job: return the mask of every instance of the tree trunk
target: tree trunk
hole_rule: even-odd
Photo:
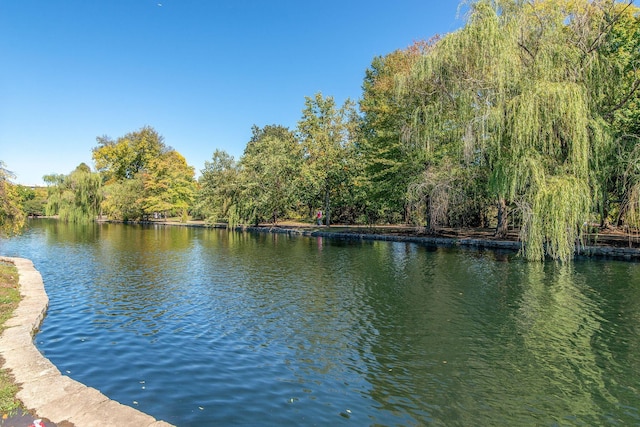
[[[430,196],[427,195],[425,198],[425,223],[426,221],[425,229],[430,233],[435,232],[432,221],[431,208],[431,200]]]
[[[325,193],[325,223],[327,227],[329,227],[331,222],[330,221],[330,201],[329,190],[330,189],[326,188]]]
[[[602,198],[602,202],[600,208],[600,227],[603,229],[609,229],[611,224],[610,224],[608,216],[609,216],[609,211],[608,207],[609,203],[608,197],[608,193],[603,187]]]
[[[494,236],[502,238],[506,237],[508,233],[508,223],[507,218],[508,214],[506,202],[505,198],[499,197],[497,204],[498,211],[497,216],[497,225],[496,230]]]

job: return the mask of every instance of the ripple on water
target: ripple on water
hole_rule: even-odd
[[[640,268],[637,264],[576,262],[573,266],[535,265],[504,255],[498,261],[488,253],[428,249],[415,245],[381,242],[351,242],[203,230],[165,229],[111,225],[73,231],[58,223],[53,230],[46,221],[23,236],[0,243],[0,252],[32,258],[43,276],[51,305],[36,344],[62,371],[118,400],[180,426],[245,424],[282,425],[354,424],[359,425],[468,425],[639,424],[638,321],[640,317]]]

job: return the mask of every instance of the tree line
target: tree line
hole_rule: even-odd
[[[375,58],[365,73],[360,101],[337,105],[333,97],[318,93],[306,99],[295,130],[277,124],[254,128],[240,159],[216,149],[196,180],[194,168],[150,126],[115,139],[100,136],[92,152],[95,170],[83,164],[70,174],[45,176],[48,187],[47,212],[69,221],[89,221],[100,215],[113,219],[132,220],[161,216],[195,217],[232,224],[276,223],[283,219],[310,219],[319,208],[327,225],[333,222],[366,224],[409,223],[433,232],[440,227],[493,227],[498,236],[517,230],[527,259],[570,259],[581,236],[592,227],[621,227],[637,229],[640,222],[640,11],[632,1],[596,0],[478,0],[470,3],[465,25],[460,30]],[[0,196],[7,200],[10,182],[4,174]]]

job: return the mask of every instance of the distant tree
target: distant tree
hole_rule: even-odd
[[[100,212],[100,207],[103,197],[101,176],[97,173],[92,172],[86,164],[82,163],[68,175],[50,175],[43,177],[48,185],[48,201],[46,209],[47,215],[58,215],[60,220],[76,223],[87,223],[95,220]]]
[[[346,191],[351,183],[355,164],[355,134],[357,126],[354,104],[348,99],[341,108],[337,108],[333,97],[325,97],[319,93],[312,97],[306,97],[302,117],[298,123],[297,134],[302,146],[304,162],[302,168],[302,179],[304,199],[310,210],[322,206],[324,207],[324,217],[326,225],[331,225],[332,202],[342,193]]]
[[[101,204],[101,212],[109,218],[122,221],[128,221],[140,219],[144,216],[143,199],[144,185],[140,176],[129,179],[113,182],[104,186],[104,199]]]
[[[275,223],[295,206],[301,166],[302,162],[302,152],[293,132],[283,126],[271,125],[263,128],[253,127],[253,135],[245,150],[240,162],[239,187],[238,199],[241,216],[243,220],[256,223],[263,220],[267,220]]]
[[[195,192],[194,168],[188,165],[185,158],[175,150],[170,150],[149,161],[146,170],[141,175],[143,186],[143,199],[142,206],[146,214],[161,213],[166,217],[168,213],[176,213],[180,215],[182,220],[186,222],[189,207],[193,204]]]
[[[413,66],[432,46],[438,39],[434,38],[431,42],[416,42],[407,49],[395,51],[382,57],[376,57],[366,72],[363,84],[363,94],[358,106],[363,113],[362,126],[362,134],[358,144],[363,160],[363,173],[361,179],[366,188],[366,200],[372,211],[368,214],[377,220],[396,222],[410,220],[408,213],[408,197],[407,190],[410,184],[423,172],[425,160],[423,151],[418,148],[408,136],[408,123],[415,106],[414,96],[407,96],[396,91],[395,82],[401,76],[409,75]]]
[[[138,131],[129,133],[115,141],[107,137],[97,137],[98,146],[93,148],[93,159],[106,185],[105,192],[106,198],[102,204],[103,210],[110,218],[127,220],[142,219],[156,213],[164,215],[178,214],[185,222],[195,196],[194,170],[180,153],[165,144],[162,136],[151,127],[146,126]],[[137,191],[130,194],[133,189]]]
[[[10,181],[14,175],[5,168],[4,162],[0,161],[0,235],[9,235],[17,233],[23,228],[25,221],[25,216],[22,207],[20,193],[18,187]]]
[[[151,161],[171,150],[171,148],[166,146],[163,137],[151,127],[142,127],[139,131],[129,133],[115,141],[105,136],[97,138],[98,146],[94,148],[92,156],[97,169],[103,176],[107,183],[135,178],[138,173],[145,171]]]
[[[37,187],[33,188],[26,186],[19,185],[18,188],[24,211],[27,216],[35,216],[33,217],[41,216],[46,214],[47,194],[46,188],[42,187]]]
[[[223,150],[215,150],[210,161],[206,161],[201,173],[199,180],[199,188],[196,199],[196,210],[209,220],[213,222],[220,221],[228,221],[234,218],[237,200],[238,174],[238,166],[233,157]]]

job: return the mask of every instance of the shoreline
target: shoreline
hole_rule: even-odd
[[[36,347],[33,339],[45,316],[48,308],[48,298],[41,275],[35,268],[32,261],[22,258],[0,256],[0,261],[14,264],[19,274],[19,288],[22,299],[10,318],[5,322],[5,329],[0,337],[0,357],[4,359],[2,368],[10,372],[20,389],[16,396],[27,410],[35,413],[42,418],[61,426],[70,427],[76,426],[141,427],[172,427],[172,425],[154,418],[136,409],[110,399],[94,388],[89,387],[62,374]]]
[[[289,223],[285,222],[279,225],[235,226],[233,231],[279,234],[285,234],[293,236],[318,237],[347,240],[401,242],[411,243],[434,248],[457,248],[469,250],[497,250],[518,253],[522,246],[516,235],[509,239],[502,239],[490,238],[488,233],[475,230],[461,231],[464,237],[455,236],[456,231],[451,231],[452,235],[426,235],[415,233],[415,227],[391,226],[346,226],[336,225],[329,228],[300,223]],[[577,245],[574,259],[593,259],[631,261],[636,262],[640,261],[640,247],[624,247],[621,243],[632,242],[632,236],[615,236],[616,245],[610,244],[595,244]],[[131,222],[109,221],[99,221],[99,223],[116,223],[163,226],[176,226],[197,228],[228,229],[227,225],[223,223],[208,224],[203,221],[189,221],[185,223],[164,220],[162,221],[139,221]],[[600,239],[614,242],[614,236],[602,235]],[[636,235],[634,243],[638,244]],[[360,232],[366,230],[372,232]]]
[[[459,248],[473,250],[485,249],[494,250],[504,250],[516,253],[520,251],[522,244],[518,241],[485,239],[473,238],[436,237],[418,236],[405,236],[395,235],[342,232],[302,231],[290,229],[277,229],[266,227],[247,227],[246,231],[277,233],[315,237],[323,237],[347,240],[383,241],[413,243],[438,248]],[[578,247],[574,258],[592,258],[631,261],[640,261],[640,249],[609,246],[594,246],[587,245]]]

